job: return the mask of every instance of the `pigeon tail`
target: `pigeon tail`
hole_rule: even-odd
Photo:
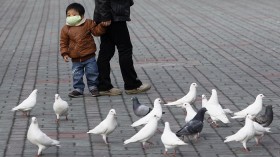
[[[230,123],[229,119],[225,116],[227,115],[220,115],[219,118],[222,122],[226,124]]]
[[[176,132],[176,136],[179,137],[180,137],[186,134],[186,132],[180,132],[180,130]],[[187,131],[186,129],[185,131]]]
[[[126,144],[134,142],[132,139],[128,139],[124,141],[124,145],[126,145]]]
[[[234,113],[229,109],[224,109],[222,110],[226,113]]]
[[[132,127],[136,127],[144,124],[146,124],[141,121],[137,121],[135,122],[130,126]]]
[[[176,106],[182,104],[176,101],[174,102],[169,102],[166,104],[163,105],[169,106],[176,105]]]
[[[264,127],[266,133],[267,132],[271,132],[270,129],[272,128]]]
[[[60,147],[61,145],[60,146],[60,141],[54,140],[53,141],[52,145],[55,146],[56,146]]]
[[[236,140],[233,138],[236,138],[232,135],[230,136],[225,137],[226,140],[224,140],[224,143]]]
[[[87,132],[88,134],[92,133],[93,134],[97,134],[96,130],[93,129]]]
[[[179,141],[175,144],[178,145],[188,145],[188,144],[182,141]]]
[[[246,116],[236,116],[238,115],[231,117],[233,119],[244,118]]]

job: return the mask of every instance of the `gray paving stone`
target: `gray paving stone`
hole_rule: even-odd
[[[196,111],[201,107],[201,95],[205,94],[209,98],[213,88],[217,89],[220,103],[233,111],[238,111],[253,103],[257,94],[262,93],[266,96],[263,101],[264,105],[273,105],[274,115],[274,122],[270,125],[272,133],[265,135],[260,146],[254,146],[255,141],[251,140],[247,145],[251,148],[251,152],[247,153],[241,150],[242,144],[238,142],[223,143],[224,138],[236,132],[243,126],[243,121],[230,119],[231,124],[217,128],[212,128],[206,121],[200,139],[196,142],[189,138],[185,140],[190,145],[177,148],[177,156],[207,156],[224,157],[271,156],[276,157],[280,155],[279,131],[280,107],[279,103],[280,71],[279,67],[280,51],[279,28],[280,22],[279,1],[275,0],[259,1],[250,0],[246,1],[238,0],[234,1],[226,0],[201,1],[191,0],[143,0],[136,1],[131,10],[131,21],[128,25],[134,50],[133,56],[135,68],[141,81],[153,84],[151,90],[146,93],[137,95],[139,101],[152,107],[154,99],[161,98],[165,102],[178,99],[187,93],[192,82],[196,82],[198,86],[198,97],[193,106]],[[30,122],[30,117],[25,117],[19,112],[14,113],[9,110],[23,101],[33,89],[37,88],[39,92],[36,106],[30,114],[37,117],[41,128],[46,134],[61,141],[61,147],[44,150],[44,156],[72,157],[76,156],[113,157],[155,157],[162,156],[164,147],[160,139],[161,134],[157,133],[151,140],[155,144],[149,149],[143,150],[140,143],[133,143],[124,146],[123,141],[134,135],[141,127],[133,128],[129,126],[139,118],[134,115],[132,109],[131,95],[94,97],[90,96],[86,88],[84,98],[71,99],[67,95],[72,90],[71,63],[65,63],[59,53],[59,32],[65,21],[65,8],[70,2],[66,1],[44,0],[38,1],[34,0],[8,1],[0,0],[0,15],[5,18],[0,21],[0,122],[0,156],[7,157],[23,156],[30,157],[36,154],[37,148],[26,139],[26,135]],[[108,137],[109,145],[105,145],[100,135],[87,135],[87,131],[93,128],[105,117],[111,108],[116,109],[119,124],[117,130]],[[185,114],[181,108],[162,106],[165,113],[159,123],[158,128],[163,131],[165,121],[169,122],[174,132],[184,125]],[[55,124],[55,117],[52,107],[55,93],[59,93],[64,100],[68,101],[70,108],[69,120],[62,119],[60,125]],[[111,61],[111,78],[114,86],[123,89],[123,82],[116,54]],[[87,18],[92,18],[94,5],[94,0],[79,1],[85,6]],[[96,37],[96,44],[99,49],[100,39]]]

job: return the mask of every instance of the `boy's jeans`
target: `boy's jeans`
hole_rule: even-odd
[[[85,86],[83,79],[84,74],[85,74],[89,91],[90,91],[93,89],[97,88],[98,84],[98,74],[99,74],[97,65],[95,57],[93,57],[83,62],[72,62],[72,66],[73,84],[73,88],[82,94],[84,94],[83,93]]]

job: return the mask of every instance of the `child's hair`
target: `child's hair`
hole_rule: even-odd
[[[66,9],[66,14],[67,16],[67,12],[72,9],[76,10],[79,14],[79,15],[83,16],[85,14],[85,10],[83,6],[81,4],[77,3],[73,3],[69,5],[68,6]]]

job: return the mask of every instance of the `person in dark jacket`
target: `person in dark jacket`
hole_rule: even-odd
[[[123,94],[121,90],[113,87],[110,77],[110,61],[113,56],[115,52],[115,47],[117,47],[119,55],[119,62],[122,75],[124,82],[124,88],[126,94],[135,94],[144,92],[148,91],[152,86],[148,84],[144,84],[140,81],[134,68],[132,57],[132,51],[133,49],[129,33],[126,22],[131,20],[130,17],[130,8],[133,4],[133,0],[95,0],[94,20],[97,24],[102,22],[108,25],[106,32],[100,37],[101,41],[100,49],[98,57],[97,62],[99,73],[98,79],[99,81],[99,85],[98,87],[100,95],[118,95]]]

